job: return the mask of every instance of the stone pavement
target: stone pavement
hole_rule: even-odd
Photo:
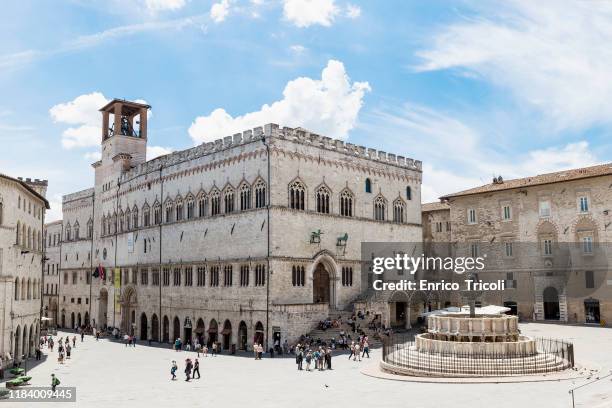
[[[347,361],[347,355],[334,356],[332,371],[316,372],[298,372],[293,358],[265,358],[260,361],[252,360],[251,355],[210,357],[200,359],[202,379],[184,382],[184,360],[187,356],[196,357],[194,352],[176,352],[166,348],[139,345],[134,348],[127,348],[122,344],[86,336],[84,344],[78,340],[71,359],[64,366],[56,362],[57,350],[44,362],[29,370],[33,385],[49,385],[51,372],[60,378],[63,386],[77,386],[77,403],[36,403],[34,407],[168,407],[172,406],[217,407],[262,407],[266,408],[333,407],[393,407],[512,408],[520,407],[559,408],[571,406],[568,388],[584,383],[585,379],[549,382],[502,384],[449,384],[419,383],[378,379],[360,373],[365,364],[374,364],[380,357],[380,350],[373,350],[371,359],[360,362]],[[574,342],[577,361],[601,366],[606,372],[612,368],[612,329],[589,327],[530,323],[521,325],[522,333],[544,337],[564,338]],[[612,407],[612,382],[608,379],[602,383],[576,391],[576,407]],[[170,381],[170,365],[174,358],[179,364],[178,381]],[[23,404],[10,404],[17,407]]]

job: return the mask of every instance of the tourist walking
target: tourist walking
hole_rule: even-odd
[[[305,358],[306,362],[306,371],[310,371],[310,365],[313,357],[310,350],[308,350]]]
[[[326,359],[327,369],[331,370],[332,368],[332,349],[330,348],[328,348],[325,354]]]
[[[190,378],[193,365],[191,361],[188,357],[185,362],[186,362],[185,372],[186,376],[186,380],[184,381],[190,381]]]
[[[355,342],[353,342],[355,341],[351,342],[350,349],[350,354],[348,358],[349,360],[354,356],[355,352]]]
[[[212,344],[212,356],[215,357],[217,353],[217,344],[218,343],[214,342]]]
[[[77,335],[73,336],[72,343],[73,343],[73,347],[76,347],[76,336]]]
[[[171,380],[176,380],[176,372],[178,368],[176,361],[173,360],[172,362],[171,373],[172,376]]]
[[[51,387],[53,392],[55,392],[56,388],[60,383],[60,380],[54,375],[56,374],[51,374]]]
[[[204,344],[202,347],[202,353],[204,357],[207,357],[208,353],[208,347]]]
[[[36,347],[35,352],[36,360],[41,360],[41,351],[40,347]]]
[[[370,358],[369,353],[369,344],[366,337],[364,340],[363,345],[363,352],[362,357],[366,355],[367,355],[367,358]]]
[[[84,340],[84,331],[82,331],[81,334],[81,342],[85,341]]]
[[[302,366],[304,357],[303,352],[301,349],[298,349],[296,355],[296,360],[297,368],[298,370],[302,370]]]
[[[70,359],[71,355],[71,350],[72,348],[69,343],[66,346],[66,359]]]
[[[360,344],[357,342],[354,346],[354,356],[353,361],[356,361],[357,357],[361,362],[360,348]]]
[[[193,376],[192,376],[195,380],[195,376],[197,372],[198,378],[199,379],[200,379],[199,362],[198,358],[195,359],[195,360],[193,372]]]

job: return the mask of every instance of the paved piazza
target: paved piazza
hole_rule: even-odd
[[[182,363],[187,356],[196,357],[192,352],[176,352],[170,349],[140,345],[134,348],[127,348],[122,344],[86,336],[84,343],[78,342],[71,359],[64,365],[58,365],[55,350],[54,355],[28,372],[33,376],[32,385],[48,385],[51,372],[61,379],[61,386],[77,386],[77,403],[36,404],[35,405],[93,407],[126,406],[134,407],[201,406],[243,407],[256,405],[262,407],[438,407],[442,406],[465,407],[529,407],[554,408],[571,406],[568,390],[572,384],[582,384],[585,380],[503,384],[431,384],[377,379],[362,374],[360,370],[368,364],[374,364],[380,357],[380,349],[372,351],[372,359],[359,362],[348,361],[346,355],[336,356],[332,362],[334,370],[322,372],[298,372],[292,358],[265,358],[260,361],[253,360],[250,355],[200,358],[203,379],[184,382]],[[529,323],[520,326],[525,334],[546,337],[564,338],[574,342],[578,362],[601,367],[606,372],[612,368],[612,330],[598,327],[568,326]],[[576,407],[612,407],[612,382],[607,378],[600,383],[576,392]],[[179,362],[178,381],[170,381],[170,364],[173,358]]]

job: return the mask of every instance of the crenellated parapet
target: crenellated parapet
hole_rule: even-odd
[[[129,180],[137,176],[157,171],[161,168],[167,168],[183,162],[218,153],[262,139],[266,137],[274,139],[287,140],[347,155],[351,157],[365,159],[414,171],[422,172],[422,162],[414,159],[365,147],[319,135],[302,128],[280,127],[276,124],[270,123],[263,126],[248,130],[210,142],[203,143],[195,147],[181,151],[171,153],[143,163],[129,170],[122,175],[122,181]]]
[[[69,194],[62,196],[62,200],[63,204],[66,204],[74,201],[83,199],[87,198],[91,198],[94,194],[94,188],[91,188]]]

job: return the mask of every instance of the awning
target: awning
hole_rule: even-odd
[[[221,334],[226,335],[231,334],[232,330],[229,328],[225,328],[221,333]]]
[[[50,321],[53,319],[48,317],[47,317],[43,317],[42,316],[41,321]]]
[[[217,333],[217,329],[216,327],[214,328],[210,328],[206,331],[209,333]]]
[[[203,333],[205,332],[204,327],[198,327],[195,329],[195,333]]]

